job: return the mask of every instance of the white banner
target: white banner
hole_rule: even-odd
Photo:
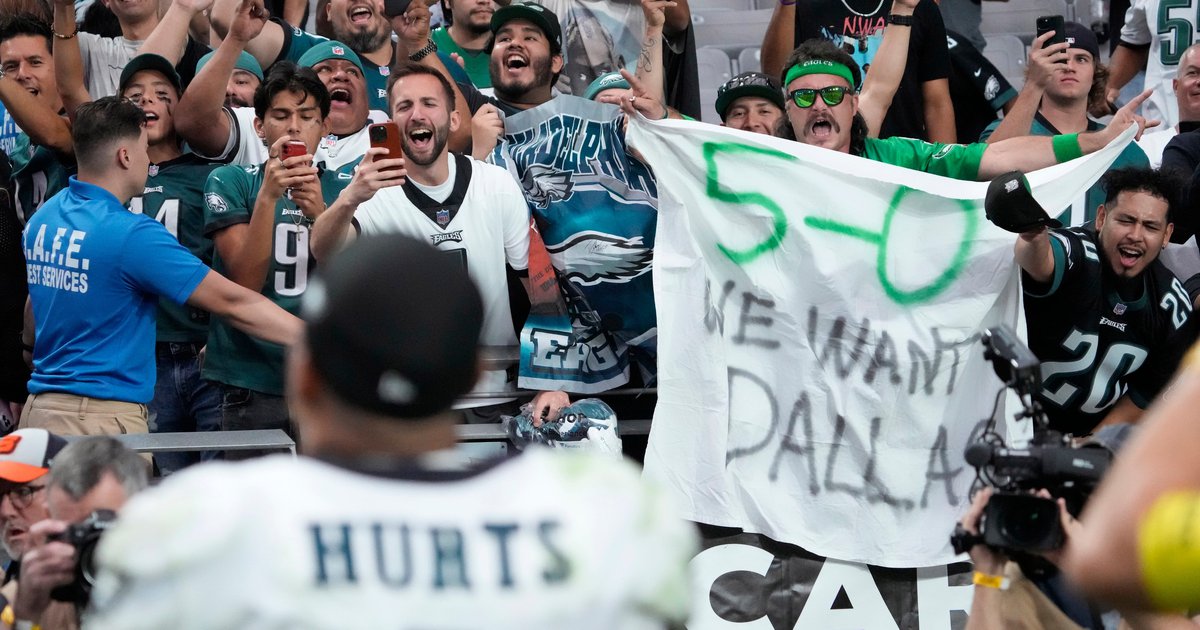
[[[686,519],[740,528],[832,558],[892,567],[928,566],[953,560],[948,538],[974,475],[961,453],[992,408],[1001,385],[982,355],[980,332],[999,323],[1023,329],[1013,235],[991,225],[982,208],[987,183],[957,181],[788,141],[690,122],[630,122],[628,140],[654,170],[659,183],[660,209],[653,269],[659,333],[659,397],[644,470],[671,490]],[[1133,135],[1131,131],[1097,154],[1028,175],[1035,196],[1047,208],[1063,207],[1099,177]]]

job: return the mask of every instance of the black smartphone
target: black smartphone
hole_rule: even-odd
[[[1043,47],[1048,47],[1052,45],[1067,42],[1065,30],[1065,18],[1061,15],[1046,16],[1038,17],[1036,21],[1036,34],[1038,38],[1050,31],[1054,31],[1054,35],[1046,41]]]
[[[411,0],[385,0],[384,5],[384,15],[390,19],[404,14],[411,3]]]

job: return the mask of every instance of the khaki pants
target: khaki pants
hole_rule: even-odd
[[[30,394],[25,406],[19,428],[43,428],[57,435],[110,435],[148,432],[148,413],[146,405],[134,403],[98,399],[63,393]]]

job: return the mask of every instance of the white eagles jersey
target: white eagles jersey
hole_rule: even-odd
[[[410,196],[417,189],[411,183],[382,189],[355,210],[353,222],[361,234],[402,233],[422,240],[447,254],[447,264],[463,264],[479,290],[484,306],[484,318],[480,341],[484,346],[517,346],[510,307],[505,263],[518,271],[527,270],[530,222],[528,207],[520,187],[505,169],[456,154],[450,154],[448,186],[456,190],[441,200],[425,198],[421,209]],[[516,388],[503,369],[484,372],[475,388],[476,393],[511,391]],[[472,399],[456,407],[467,407],[498,403],[507,399]]]
[[[407,629],[636,630],[683,622],[689,608],[688,562],[697,549],[694,526],[682,521],[629,462],[591,454],[538,448],[474,471],[439,471],[418,467],[400,469],[393,461],[368,475],[313,459],[279,455],[241,463],[214,463],[186,470],[132,499],[98,550],[99,573],[86,626],[98,630],[178,629]]]
[[[1198,40],[1197,33],[1198,22],[1196,0],[1190,0],[1180,3],[1169,2],[1164,6],[1160,0],[1133,0],[1126,14],[1125,23],[1120,32],[1120,41],[1139,46],[1150,45],[1145,73],[1145,89],[1154,88],[1154,93],[1142,104],[1141,113],[1145,118],[1161,120],[1160,129],[1175,126],[1179,121],[1178,107],[1172,83],[1178,69],[1178,63],[1184,51]]]

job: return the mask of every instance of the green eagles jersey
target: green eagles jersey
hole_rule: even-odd
[[[1064,226],[1074,226],[1091,224],[1096,217],[1099,206],[1104,203],[1106,194],[1098,181],[1069,207],[1061,211],[1056,218],[1062,222]],[[1109,170],[1130,167],[1150,168],[1150,164],[1145,152],[1134,142],[1130,142],[1111,165]],[[1052,136],[1060,134],[1039,112],[1031,125],[1030,134],[1036,136]],[[980,141],[986,141],[1002,121],[998,120],[990,124],[981,135]],[[1103,125],[1088,118],[1087,131],[1092,132],[1104,129]]]
[[[68,177],[76,172],[74,165],[63,162],[55,152],[48,148],[32,144],[28,135],[21,132],[17,137],[10,158],[13,168],[12,177],[17,214],[23,224],[27,222],[30,216],[41,206],[43,202],[67,186]]]
[[[219,317],[210,323],[206,361],[202,375],[207,379],[272,395],[282,395],[283,350],[281,346],[256,339],[236,329]],[[274,227],[271,247],[272,255],[261,293],[284,310],[298,315],[301,296],[305,290],[314,265],[309,248],[310,223],[293,201],[282,198],[275,205]],[[219,167],[209,175],[204,191],[205,209],[205,233],[215,239],[221,230],[240,223],[248,223],[263,181],[263,171],[260,166],[231,166]],[[320,169],[320,182],[325,203],[330,206],[351,178],[351,174]],[[218,251],[214,251],[213,269],[228,276],[228,270]]]
[[[440,51],[448,54],[456,53],[464,60],[465,70],[474,86],[481,89],[491,87],[491,80],[489,68],[490,56],[489,52],[485,50],[476,50],[472,51],[464,49],[453,40],[446,27],[439,27],[431,32],[430,36]]]
[[[190,152],[167,162],[151,165],[143,195],[131,199],[128,205],[131,211],[148,215],[161,223],[189,251],[207,265],[212,266],[212,240],[205,233],[204,185],[210,173],[221,164],[203,159]],[[157,318],[157,342],[205,343],[208,332],[209,314],[205,310],[177,304],[169,299],[159,299]]]
[[[862,156],[869,159],[946,177],[973,181],[977,179],[981,160],[987,145],[981,143],[966,145],[931,143],[915,139],[899,137],[892,137],[885,139],[867,138]]]

